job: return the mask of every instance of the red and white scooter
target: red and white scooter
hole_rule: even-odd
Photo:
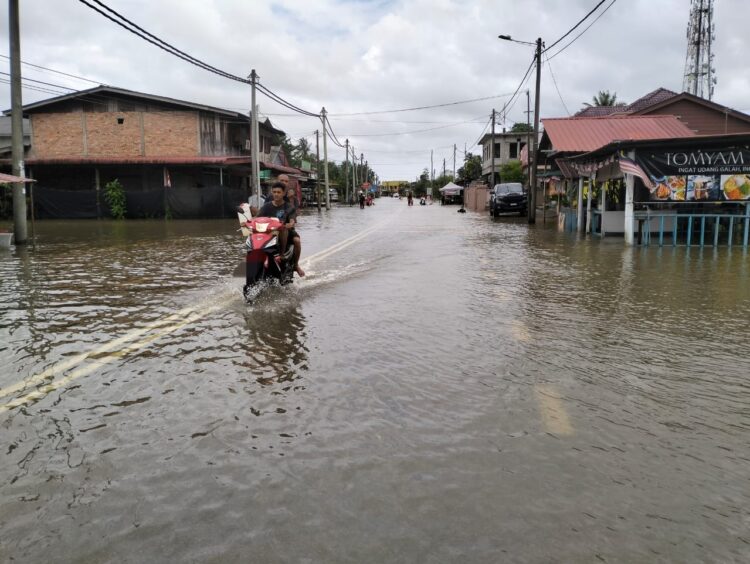
[[[243,295],[250,301],[257,293],[254,289],[265,281],[277,281],[281,286],[293,282],[294,266],[292,241],[288,240],[284,254],[280,254],[280,236],[285,227],[281,221],[275,218],[265,217],[259,217],[253,218],[248,204],[243,202],[238,212],[238,217],[242,234],[246,238],[245,242],[246,254],[246,282],[243,288]]]

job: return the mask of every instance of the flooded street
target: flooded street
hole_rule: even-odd
[[[243,245],[235,221],[39,222],[37,249],[0,249],[0,562],[747,562],[750,558],[750,258],[739,249],[626,248],[620,238],[586,241],[514,217],[495,219],[446,206],[406,207],[406,201],[381,198],[375,207],[308,211],[299,220],[308,277],[287,288],[270,288],[250,307],[241,299],[242,280],[231,277]]]

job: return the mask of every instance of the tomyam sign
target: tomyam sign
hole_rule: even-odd
[[[650,191],[650,200],[675,201],[685,201],[750,200],[750,151],[743,147],[730,147],[730,148],[706,150],[698,149],[672,149],[659,152],[647,151],[636,151],[635,160],[649,176],[654,184]]]

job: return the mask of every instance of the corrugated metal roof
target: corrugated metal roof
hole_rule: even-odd
[[[682,138],[693,137],[697,135],[676,117],[671,115],[657,116],[626,116],[555,118],[543,119],[545,134],[550,140],[552,149],[557,152],[567,152],[580,153],[593,151],[615,141]]]

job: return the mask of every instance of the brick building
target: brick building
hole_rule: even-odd
[[[251,167],[250,118],[245,114],[195,103],[105,86],[94,88],[26,105],[23,112],[30,120],[31,146],[26,155],[27,175],[36,179],[41,205],[45,205],[45,197],[55,198],[54,192],[68,192],[63,196],[78,206],[67,217],[99,217],[106,214],[100,191],[111,180],[118,179],[127,191],[129,216],[157,216],[166,213],[192,217],[215,216],[219,206],[226,208],[249,195]],[[278,164],[277,138],[285,134],[266,120],[259,123],[261,168],[287,172],[300,172]]]

